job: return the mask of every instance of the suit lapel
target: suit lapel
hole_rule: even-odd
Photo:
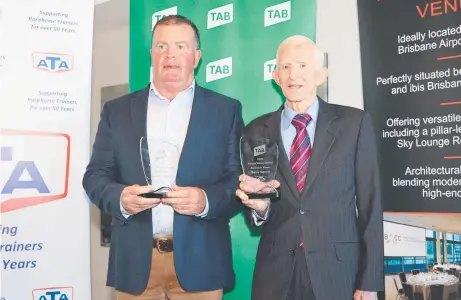
[[[147,115],[148,103],[149,91],[150,87],[149,86],[145,88],[134,94],[134,96],[131,101],[130,109],[131,117],[134,133],[135,140],[139,143],[141,137],[146,136],[147,132],[146,122],[147,120]]]
[[[146,120],[147,120],[148,101],[150,86],[149,86],[137,92],[136,92],[131,100],[130,107],[130,114],[134,140],[133,141],[134,147],[136,147],[136,153],[140,153],[140,141],[141,137],[146,136],[147,132]],[[138,172],[140,182],[145,182],[145,178],[143,168],[139,154],[137,159],[134,161],[139,162],[139,174]],[[148,156],[143,158],[143,163],[149,166]]]
[[[192,177],[195,172],[190,170],[195,170],[196,154],[198,152],[205,151],[206,147],[202,148],[201,146],[206,145],[207,142],[202,135],[203,130],[207,125],[207,108],[204,90],[196,84],[194,91],[194,96],[188,128],[182,151],[180,157],[176,181],[179,186],[188,185]]]
[[[283,108],[283,104],[282,107],[271,116],[266,122],[266,126],[268,129],[269,135],[269,139],[272,140],[277,141],[279,154],[278,161],[278,167],[279,171],[293,195],[295,199],[298,199],[300,194],[297,188],[295,178],[293,173],[284,147],[282,138],[281,133],[281,115]],[[290,199],[293,197],[289,197]]]
[[[323,164],[329,152],[334,141],[339,128],[337,122],[334,121],[337,117],[334,107],[320,99],[319,100],[319,113],[315,133],[315,137],[311,155],[309,162],[309,166],[306,178],[306,182],[303,190],[301,194],[301,200],[303,198],[311,186],[320,168]]]

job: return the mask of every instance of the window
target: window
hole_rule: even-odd
[[[394,274],[398,273],[402,271],[402,257],[385,257],[384,265],[385,273],[388,274]]]
[[[427,262],[426,257],[385,257],[385,274],[396,274],[400,272],[410,272],[415,269],[422,270],[427,270]]]
[[[436,231],[430,230],[426,230],[426,243],[427,263],[429,264],[433,264],[437,261],[436,240]]]
[[[452,240],[448,242],[448,247],[447,251],[449,254],[449,261],[452,263],[461,263],[461,235],[453,234],[452,236]],[[448,238],[449,234],[447,234]]]
[[[442,264],[445,264],[446,263],[444,255],[445,255],[444,248],[444,241],[442,240],[440,240],[440,260]]]
[[[455,261],[454,250],[454,246],[453,242],[449,241],[447,243],[447,259],[449,263],[454,263]]]
[[[434,264],[436,260],[436,241],[431,239],[427,239],[426,241],[426,245],[427,259],[428,264]]]

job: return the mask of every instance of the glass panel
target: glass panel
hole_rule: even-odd
[[[447,250],[448,262],[452,263],[454,262],[453,249],[453,242],[447,242]]]
[[[385,273],[388,274],[394,274],[398,273],[402,271],[402,258],[400,257],[385,257]]]
[[[428,263],[432,263],[433,264],[436,260],[436,255],[435,251],[436,247],[436,242],[433,240],[426,240],[426,247],[427,257]]]
[[[453,247],[454,247],[454,255],[455,261],[456,263],[460,263],[461,261],[461,244],[456,243]]]
[[[441,239],[440,244],[440,260],[442,264],[446,263],[444,255],[444,243]]]
[[[426,229],[426,237],[433,238],[437,237],[436,236],[436,232],[435,231]]]

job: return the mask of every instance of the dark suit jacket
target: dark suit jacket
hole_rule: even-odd
[[[239,102],[196,85],[190,121],[186,138],[180,159],[176,183],[180,186],[191,186],[203,188],[209,200],[209,213],[204,219],[193,216],[174,214],[174,262],[179,281],[185,290],[194,291],[214,290],[230,286],[234,283],[229,224],[229,218],[241,208],[241,203],[235,196],[235,191],[238,186],[238,177],[241,173],[239,154],[239,140],[243,126],[241,107]],[[139,142],[141,137],[146,135],[146,118],[149,87],[108,102],[104,105],[90,161],[83,179],[83,185],[91,201],[101,210],[112,215],[112,231],[107,284],[121,291],[136,294],[144,292],[149,278],[153,245],[152,220],[151,210],[144,211],[127,219],[120,212],[120,196],[124,187],[136,184],[145,185],[139,151]]]
[[[281,138],[280,125],[282,107],[279,111],[262,116],[250,123],[244,130],[245,134],[256,137],[266,137],[279,143],[279,164],[276,179],[280,181],[281,199],[277,202],[272,202],[259,245],[254,275],[252,300],[285,300],[290,286],[295,260],[295,255],[302,235],[305,247],[304,252],[316,300],[351,300],[354,290],[379,291],[384,289],[383,256],[383,217],[375,137],[370,116],[362,110],[330,104],[320,100],[315,136],[305,188],[299,193]]]

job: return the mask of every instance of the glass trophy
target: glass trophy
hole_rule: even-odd
[[[243,135],[240,140],[240,153],[242,169],[245,175],[258,179],[263,182],[269,182],[275,179],[277,171],[278,161],[278,144],[265,138],[256,138]],[[268,193],[265,192],[247,193],[248,197],[252,199],[270,198],[272,200],[277,200],[279,197],[279,191],[268,183],[265,187],[270,187],[273,191]]]
[[[143,173],[147,184],[153,187],[153,191],[138,195],[138,196],[149,198],[165,198],[170,186],[175,182],[177,167],[179,159],[179,145],[167,139],[151,138],[142,137],[140,140],[140,156]]]

